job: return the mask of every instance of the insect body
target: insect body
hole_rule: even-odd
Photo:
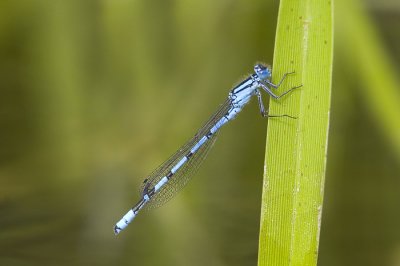
[[[185,185],[204,159],[213,143],[215,142],[218,131],[222,126],[236,117],[236,116],[249,101],[253,96],[257,96],[260,111],[263,116],[274,117],[266,112],[262,101],[260,89],[262,89],[275,99],[278,99],[297,88],[302,86],[293,87],[279,96],[273,93],[272,90],[278,88],[287,76],[295,72],[285,73],[278,84],[271,83],[271,69],[263,64],[258,64],[253,67],[255,73],[251,75],[231,90],[227,99],[196,134],[194,137],[185,144],[173,155],[150,174],[143,183],[141,190],[141,199],[135,206],[126,213],[120,221],[115,224],[114,231],[117,234],[124,229],[136,216],[142,208],[149,208],[159,206],[170,199]],[[280,115],[282,116],[293,117],[286,115]]]

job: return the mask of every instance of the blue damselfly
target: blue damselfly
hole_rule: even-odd
[[[213,143],[215,142],[218,131],[222,126],[236,117],[236,116],[250,100],[252,96],[257,96],[260,111],[263,117],[276,117],[276,115],[269,115],[265,109],[262,101],[260,89],[262,89],[275,99],[279,99],[300,86],[293,87],[280,95],[275,95],[271,89],[277,89],[288,75],[295,72],[289,72],[284,74],[279,83],[275,84],[271,83],[271,68],[263,64],[257,64],[253,67],[255,73],[251,75],[231,90],[227,99],[196,134],[173,155],[156,169],[145,179],[141,188],[141,200],[131,209],[127,213],[114,227],[115,235],[124,229],[136,216],[141,209],[156,207],[161,205],[173,197],[185,185],[204,159]],[[288,115],[278,115],[293,118],[295,118]]]

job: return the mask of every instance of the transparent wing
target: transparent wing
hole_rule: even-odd
[[[186,164],[183,165],[171,178],[151,199],[145,206],[144,208],[148,210],[151,209],[156,208],[162,205],[167,202],[171,199],[187,184],[190,179],[197,171],[199,167],[206,157],[210,149],[216,141],[216,135],[214,135],[201,147],[199,149]]]
[[[216,139],[216,134],[214,134],[207,142],[203,144],[195,154],[191,157],[189,161],[182,166],[171,178],[150,200],[146,205],[146,208],[149,209],[160,206],[172,198],[178,191],[184,187],[190,178],[196,171],[201,163],[203,161],[212,145]],[[218,109],[214,114],[195,135],[194,137],[185,144],[174,154],[166,161],[153,171],[144,181],[140,191],[142,195],[147,194],[163,177],[167,175],[170,171],[184,156],[188,154],[191,149],[215,124],[218,121],[231,109],[231,102],[228,98]]]

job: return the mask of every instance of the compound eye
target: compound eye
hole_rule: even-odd
[[[268,79],[271,75],[271,73],[268,67],[262,64],[256,64],[254,67],[255,74],[256,73],[259,77],[261,79]]]

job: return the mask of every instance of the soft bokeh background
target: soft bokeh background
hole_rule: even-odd
[[[272,62],[278,1],[245,1],[223,0],[214,1],[156,0],[50,1],[2,0],[0,7],[0,265],[256,265],[257,255],[261,191],[267,120],[260,117],[257,105],[253,102],[234,122],[223,129],[217,142],[203,166],[191,182],[177,197],[164,207],[141,215],[119,236],[115,237],[112,230],[114,224],[139,197],[138,191],[142,179],[189,138],[225,98],[230,88],[251,70],[256,61]],[[325,202],[322,224],[319,265],[400,265],[400,155],[363,96],[362,82],[350,74],[347,51],[353,43],[336,32],[334,74]],[[399,74],[400,50],[400,5],[398,1],[369,0],[363,3],[366,13],[395,72]],[[336,9],[337,20],[341,20],[341,9]],[[383,94],[386,88],[375,88]]]

